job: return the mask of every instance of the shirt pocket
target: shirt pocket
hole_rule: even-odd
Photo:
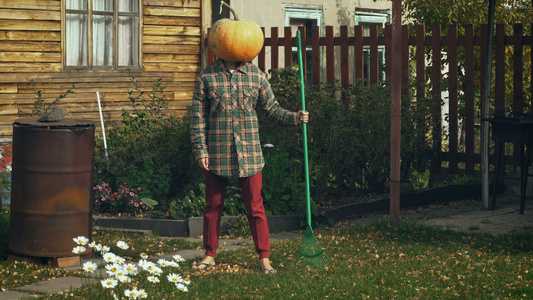
[[[225,110],[225,106],[224,97],[225,92],[221,89],[211,89],[208,91],[208,95],[210,99],[210,112],[213,113],[220,112],[224,110]]]
[[[243,93],[242,104],[241,109],[242,109],[248,112],[252,112],[255,111],[256,103],[257,105],[258,96],[258,92],[256,89],[252,89],[248,88],[249,89],[244,89]]]

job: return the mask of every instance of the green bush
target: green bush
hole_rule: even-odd
[[[165,87],[160,80],[153,84],[151,92],[147,95],[138,85],[137,81],[132,77],[133,89],[128,94],[132,106],[132,110],[123,110],[121,121],[111,123],[107,130],[108,160],[105,154],[102,136],[96,142],[95,165],[96,169],[95,180],[97,184],[106,182],[110,185],[112,190],[117,190],[124,183],[134,187],[142,187],[138,197],[145,198],[149,197],[157,201],[162,206],[166,205],[169,198],[177,193],[187,186],[199,171],[194,160],[190,143],[188,118],[179,119],[171,115],[165,114],[167,103],[163,96]]]
[[[308,134],[312,199],[326,199],[359,193],[388,192],[390,169],[390,88],[388,83],[371,85],[363,81],[343,90],[337,83],[305,87],[307,110],[311,113]],[[152,90],[148,95],[139,88],[136,80],[132,78],[133,88],[129,93],[132,110],[124,110],[121,121],[114,123],[108,133],[109,162],[105,156],[102,139],[97,139],[96,172],[96,183],[108,182],[114,191],[123,183],[140,188],[139,197],[149,197],[168,207],[172,216],[179,219],[202,215],[205,203],[205,187],[202,172],[194,160],[189,133],[189,116],[179,119],[165,114],[164,87],[160,80],[153,85]],[[275,146],[264,150],[265,162],[262,193],[267,214],[298,214],[304,224],[306,211],[302,130],[297,126],[287,126],[283,128],[276,124],[269,123],[260,116],[261,142]],[[430,149],[431,113],[435,107],[429,99],[418,100],[406,97],[402,102],[401,178],[402,186],[415,188],[419,184],[415,177],[428,170]],[[297,112],[301,107],[300,83],[297,70],[291,68],[272,71],[270,80],[275,94],[282,107]],[[237,179],[230,179],[228,183],[225,215],[246,214]],[[312,206],[313,220],[323,219],[313,201]]]
[[[390,88],[388,83],[372,85],[363,80],[343,91],[338,84],[322,84],[318,86],[306,87],[306,107],[310,114],[310,122],[308,126],[308,134],[312,188],[312,195],[337,195],[352,194],[356,192],[387,192],[390,172]],[[428,168],[429,163],[427,134],[431,129],[429,119],[434,106],[428,98],[416,103],[407,98],[403,99],[401,152],[402,160],[402,183],[410,183],[415,170],[422,172]],[[283,69],[272,72],[271,83],[281,106],[294,110],[300,110],[299,76],[296,69]],[[262,122],[261,138],[288,153],[290,158],[303,160],[301,129],[297,128],[285,130],[280,130],[272,125]]]
[[[3,261],[7,259],[9,252],[8,245],[9,235],[9,231],[10,217],[9,210],[0,210],[0,261]]]

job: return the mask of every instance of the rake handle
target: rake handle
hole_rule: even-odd
[[[308,154],[307,131],[307,123],[302,123],[303,132],[304,154],[305,175],[306,191],[306,195],[307,223],[310,228],[311,226],[311,213],[310,192],[309,163]],[[298,29],[296,33],[297,40],[298,58],[300,78],[301,84],[300,83],[301,99],[301,107],[302,111],[306,112],[305,97],[304,72],[304,69],[302,56],[301,33]]]

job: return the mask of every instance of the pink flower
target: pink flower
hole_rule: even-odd
[[[133,204],[133,200],[130,200],[129,204]]]
[[[137,207],[139,206],[139,203],[135,203],[134,206]]]
[[[138,187],[137,190],[140,191],[141,191],[141,187]]]
[[[104,197],[102,197],[101,201],[106,201],[106,198]]]
[[[98,189],[101,190],[102,190],[102,186],[98,186]]]
[[[136,195],[132,192],[130,192],[130,195],[132,196]]]

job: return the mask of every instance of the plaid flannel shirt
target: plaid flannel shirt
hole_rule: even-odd
[[[234,73],[227,70],[222,60],[217,60],[200,72],[196,81],[192,104],[191,127],[191,136],[194,154],[197,160],[204,158],[209,158],[209,169],[217,175],[225,177],[247,177],[255,175],[262,170],[264,163],[259,135],[258,121],[256,112],[257,108],[269,121],[284,125],[297,125],[297,113],[281,108],[276,99],[266,76],[259,68],[250,63],[242,62]]]

